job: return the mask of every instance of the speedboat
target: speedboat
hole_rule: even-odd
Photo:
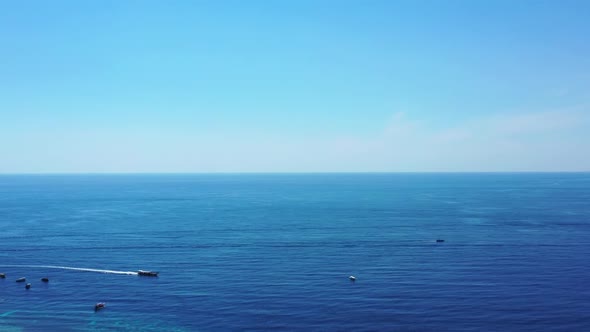
[[[21,277],[21,278],[16,279],[16,282],[25,282],[26,280],[26,278],[25,277]]]
[[[101,302],[96,304],[95,305],[95,311],[101,310],[101,309],[105,308],[106,304]]]
[[[140,270],[137,272],[139,276],[144,276],[157,277],[159,272],[149,271]]]

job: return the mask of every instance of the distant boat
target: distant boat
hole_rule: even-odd
[[[5,273],[0,273],[0,278],[5,278],[5,276],[6,278]]]
[[[101,310],[101,309],[105,308],[106,304],[101,302],[96,304],[95,305],[95,311]]]
[[[29,283],[27,283],[25,287],[26,289],[30,289],[31,288],[31,284]]]
[[[437,239],[436,242],[438,243],[442,243],[446,241],[443,239]]]
[[[21,277],[21,278],[16,279],[16,282],[25,282],[26,280],[26,278],[25,277]]]
[[[354,276],[349,276],[349,280],[354,282],[355,280],[356,282],[356,277]]]
[[[148,271],[140,270],[137,272],[139,276],[143,276],[158,277],[158,273],[160,272]]]
[[[47,277],[43,277],[42,279],[41,277],[41,281],[46,282],[50,281],[49,280]]]

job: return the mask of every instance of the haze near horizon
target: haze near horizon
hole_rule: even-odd
[[[588,41],[590,3],[582,1],[454,1],[438,2],[416,1],[168,1],[55,1],[0,2],[0,173],[241,172],[590,171],[590,45]]]

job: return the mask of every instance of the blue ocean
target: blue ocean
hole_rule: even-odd
[[[513,173],[431,174],[224,174],[124,175],[0,175],[0,272],[7,276],[0,280],[0,331],[478,331],[590,331],[590,173]],[[159,277],[137,276],[139,269],[159,271]],[[30,289],[14,280],[26,276]],[[94,311],[96,302],[106,302],[104,310]]]

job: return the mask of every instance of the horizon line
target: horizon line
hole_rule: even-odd
[[[236,171],[204,172],[0,172],[0,176],[19,175],[273,175],[290,174],[294,175],[330,174],[527,174],[538,174],[542,173],[547,174],[572,173],[590,173],[590,170],[577,170],[575,171],[569,170],[547,171],[528,170],[524,171],[290,171],[250,171],[240,172]]]

